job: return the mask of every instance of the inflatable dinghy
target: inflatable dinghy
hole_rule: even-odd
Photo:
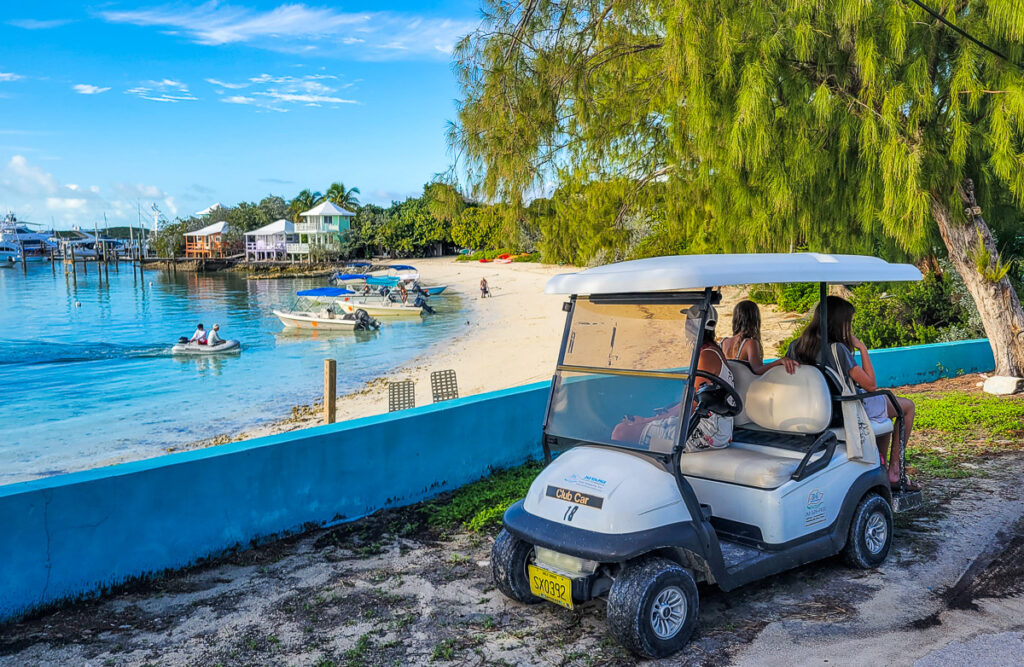
[[[171,350],[173,354],[186,354],[201,355],[218,354],[228,352],[236,352],[240,351],[240,341],[236,340],[227,340],[222,343],[215,345],[200,345],[196,343],[184,342],[180,342],[174,345]]]

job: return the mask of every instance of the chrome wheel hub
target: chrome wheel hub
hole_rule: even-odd
[[[686,618],[687,606],[686,598],[681,589],[675,586],[670,586],[660,591],[651,606],[650,623],[655,635],[662,640],[670,639],[678,633],[682,627]]]
[[[868,519],[865,529],[865,542],[868,550],[873,554],[877,554],[881,552],[886,542],[888,535],[888,527],[884,516],[879,512],[874,512]]]

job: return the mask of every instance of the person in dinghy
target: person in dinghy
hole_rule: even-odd
[[[203,345],[207,344],[207,334],[202,323],[199,323],[195,331],[192,336],[187,342],[191,343],[195,343],[199,345]]]

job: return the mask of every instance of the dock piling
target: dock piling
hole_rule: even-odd
[[[324,424],[331,424],[335,422],[336,390],[336,359],[325,359],[324,364],[324,398],[323,402],[324,414]]]

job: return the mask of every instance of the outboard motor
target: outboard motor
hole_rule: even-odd
[[[358,309],[352,314],[357,321],[356,330],[365,330],[378,329],[380,325],[379,321],[372,317],[363,309]]]
[[[185,344],[189,343],[189,338],[183,336],[178,338],[178,343],[181,344]]]
[[[435,312],[433,308],[428,304],[426,299],[421,295],[417,295],[413,305],[420,307],[429,314],[434,314]]]

